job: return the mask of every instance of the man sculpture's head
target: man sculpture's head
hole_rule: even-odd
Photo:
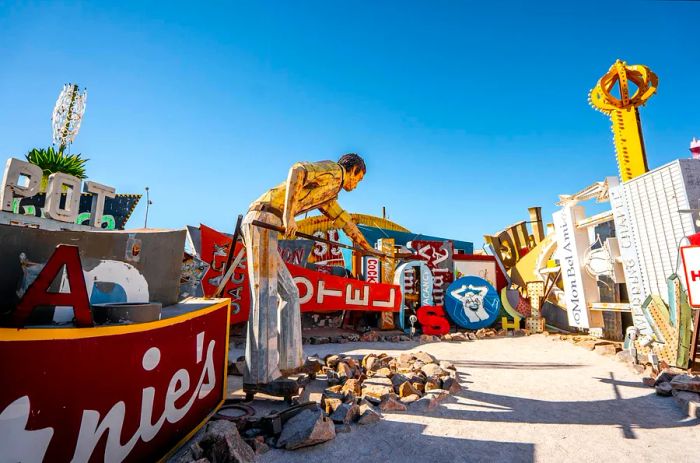
[[[344,167],[345,173],[343,184],[343,188],[347,191],[352,191],[363,178],[366,172],[366,166],[364,160],[358,155],[354,153],[349,153],[344,155],[338,160],[338,164]]]

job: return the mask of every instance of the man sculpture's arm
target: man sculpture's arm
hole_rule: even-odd
[[[343,229],[355,244],[365,249],[375,251],[367,241],[360,231],[350,215],[339,205],[337,201],[334,200],[320,207],[319,210],[333,222],[334,227]]]
[[[287,181],[285,201],[283,215],[283,225],[286,231],[284,236],[288,239],[294,239],[297,231],[297,225],[295,219],[296,212],[294,208],[296,204],[296,197],[303,187],[306,171],[302,165],[298,163],[293,165],[289,172]]]

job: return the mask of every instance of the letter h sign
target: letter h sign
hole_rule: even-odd
[[[685,275],[686,285],[690,305],[694,307],[700,307],[700,246],[686,246],[680,248],[681,257],[683,262],[683,266]]]

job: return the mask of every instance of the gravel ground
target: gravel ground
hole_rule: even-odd
[[[518,462],[591,461],[682,462],[698,461],[700,438],[699,420],[684,418],[672,399],[659,397],[641,383],[640,377],[616,360],[543,335],[519,338],[495,338],[459,343],[359,343],[312,345],[305,346],[307,354],[346,353],[356,355],[372,352],[398,353],[423,350],[455,364],[463,391],[424,416],[409,412],[384,414],[385,418],[377,424],[366,426],[353,426],[353,432],[339,434],[334,441],[296,451],[272,450],[258,458],[262,463],[285,462],[343,461],[356,462],[415,462],[424,459],[431,462],[498,461]]]

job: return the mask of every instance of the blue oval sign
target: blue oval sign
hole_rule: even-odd
[[[500,299],[494,287],[485,279],[475,276],[464,276],[451,283],[446,292],[444,305],[447,313],[454,322],[462,328],[475,330],[489,326],[495,322],[498,316],[500,307]]]

